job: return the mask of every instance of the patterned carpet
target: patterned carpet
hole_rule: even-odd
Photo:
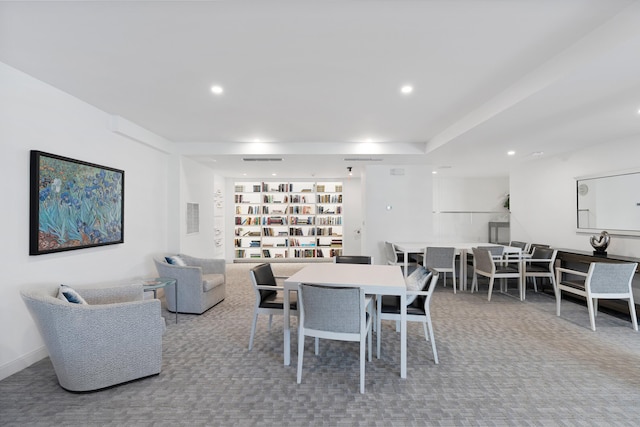
[[[247,351],[254,297],[247,272],[251,264],[229,264],[227,300],[200,316],[181,314],[177,326],[171,313],[164,313],[168,320],[164,342],[162,374],[95,393],[73,394],[60,389],[48,358],[0,382],[0,426],[42,425],[167,425],[248,426],[252,425],[473,426],[613,426],[636,426],[640,417],[640,335],[632,330],[629,321],[601,313],[597,319],[597,332],[590,331],[586,306],[565,301],[562,318],[555,317],[555,301],[550,295],[528,292],[525,304],[510,295],[495,294],[491,302],[486,302],[486,286],[480,286],[480,293],[452,293],[451,287],[438,287],[431,305],[440,364],[435,365],[419,324],[408,325],[408,379],[399,378],[399,337],[392,322],[384,323],[382,357],[366,363],[366,394],[358,393],[358,344],[321,341],[321,354],[314,357],[312,339],[307,339],[302,385],[296,385],[296,339],[294,333],[292,349],[293,365],[285,368],[282,362],[282,319],[274,319],[272,331],[267,331],[267,318],[260,319],[253,351]],[[275,264],[275,274],[289,274],[304,266],[300,264]]]

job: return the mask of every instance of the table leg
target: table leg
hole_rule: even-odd
[[[402,293],[400,298],[401,314],[401,374],[400,372],[401,378],[406,379],[407,373],[407,321],[406,298],[406,293]]]
[[[175,315],[176,317],[176,325],[178,322],[178,298],[177,283],[177,279],[174,284],[174,288],[176,305]]]
[[[284,323],[284,365],[289,367],[290,363],[290,302],[289,291],[285,287],[284,294],[283,306],[284,312],[283,311]]]
[[[467,251],[463,249],[460,252],[460,268],[459,287],[461,291],[467,291]]]

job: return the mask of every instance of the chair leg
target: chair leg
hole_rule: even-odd
[[[427,314],[427,319],[424,324],[425,332],[425,336],[427,340],[427,341],[431,341],[431,345],[435,364],[439,364],[439,362],[436,347],[435,339],[433,331],[433,326],[431,321],[430,314]],[[428,334],[429,336],[427,338],[427,328],[428,330]]]
[[[590,321],[592,331],[596,331],[595,321],[595,317],[593,300],[591,297],[587,297],[587,303]]]
[[[519,290],[520,296],[520,300],[523,301],[525,300],[526,295],[526,285],[523,277],[521,275],[518,279]]]
[[[367,331],[368,347],[368,361],[371,362],[372,360],[372,335],[373,321],[369,324],[368,333]]]
[[[635,308],[635,304],[633,298],[629,298],[629,309],[632,323],[634,331],[638,331],[638,326]]]
[[[249,351],[251,351],[252,350],[254,338],[256,327],[257,322],[258,314],[256,311],[254,314],[251,330],[249,346]]]
[[[457,287],[456,278],[455,267],[453,273],[452,271],[452,275],[453,289],[455,295],[456,293]]]
[[[360,393],[364,395],[365,383],[365,356],[366,358],[365,352],[366,346],[365,348],[365,343],[364,339],[361,338],[360,343]]]
[[[297,383],[299,384],[301,383],[302,373],[303,360],[304,346],[304,339],[305,337],[303,333],[301,328],[299,328],[298,341],[298,354],[297,377]]]
[[[494,279],[492,276],[489,281],[488,299],[489,302],[491,299],[494,283]]]
[[[376,319],[377,325],[376,338],[377,354],[377,358],[380,359],[381,341],[381,302],[382,298],[378,298],[376,304],[376,308],[377,314]]]
[[[269,317],[268,330],[271,331],[272,325],[272,317],[273,317],[270,313]]]
[[[317,337],[315,337],[314,347],[315,355],[317,356],[319,353],[319,338]]]
[[[538,292],[536,277],[534,276],[533,278],[534,292]]]

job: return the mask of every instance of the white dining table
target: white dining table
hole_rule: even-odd
[[[424,254],[425,249],[429,246],[440,247],[454,247],[457,253],[460,257],[459,280],[459,290],[466,290],[467,286],[467,254],[472,251],[472,248],[480,246],[504,246],[504,254],[521,254],[521,248],[501,245],[492,243],[474,242],[457,242],[453,243],[449,242],[392,242],[396,249],[403,252],[404,258],[404,275],[407,276],[408,272],[408,260],[410,254]]]
[[[291,346],[290,317],[290,291],[297,291],[299,284],[304,283],[338,287],[345,286],[362,288],[368,295],[395,295],[400,296],[401,315],[400,328],[400,378],[406,378],[407,340],[406,309],[406,287],[404,278],[400,266],[380,265],[346,264],[319,263],[306,266],[284,281],[284,365],[290,365]]]

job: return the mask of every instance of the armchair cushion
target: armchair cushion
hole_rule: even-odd
[[[222,274],[203,274],[203,291],[206,292],[211,290],[217,287],[225,284],[225,276]]]
[[[181,266],[185,266],[187,265],[183,259],[179,256],[175,255],[177,256],[169,256],[165,257],[166,262],[171,265]]]
[[[58,293],[58,298],[63,301],[76,304],[88,304],[79,293],[70,287],[65,285],[61,284]]]

